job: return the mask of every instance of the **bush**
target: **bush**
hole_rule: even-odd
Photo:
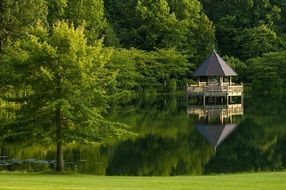
[[[170,79],[167,84],[167,88],[168,92],[173,92],[177,90],[177,83],[175,79]]]

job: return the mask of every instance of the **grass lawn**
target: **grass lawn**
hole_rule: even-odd
[[[286,190],[286,172],[274,172],[272,173],[256,173],[246,174],[226,175],[204,176],[194,176],[164,177],[110,177],[86,175],[55,175],[33,174],[4,173],[0,173],[0,190],[7,190],[92,190],[137,190],[217,190],[215,189],[224,190],[277,190]]]

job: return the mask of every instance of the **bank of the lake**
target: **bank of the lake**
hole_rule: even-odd
[[[215,189],[224,190],[237,190],[241,189],[246,190],[256,190],[261,189],[268,190],[273,189],[278,190],[282,190],[286,189],[286,172],[270,172],[266,173],[253,173],[235,174],[227,175],[223,174],[211,176],[188,176],[166,177],[109,177],[103,176],[81,175],[55,175],[8,173],[0,173],[0,190],[36,190],[71,190],[69,189],[80,190],[98,189],[111,190],[124,190],[128,189],[137,190],[181,190],[185,189],[192,190],[206,190],[210,189],[215,190]]]

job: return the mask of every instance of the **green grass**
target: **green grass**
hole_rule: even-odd
[[[286,190],[286,172],[274,172],[272,173],[258,173],[244,174],[226,175],[204,176],[198,176],[162,177],[108,177],[102,176],[80,175],[55,175],[33,174],[5,173],[0,173],[0,190],[7,190],[217,190],[215,189],[224,190]]]

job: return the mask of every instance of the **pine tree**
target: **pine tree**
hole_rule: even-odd
[[[122,125],[112,123],[105,120],[101,115],[105,110],[107,102],[108,87],[114,82],[115,77],[106,71],[105,65],[109,60],[112,51],[102,48],[102,40],[98,40],[96,44],[92,46],[87,44],[83,27],[75,28],[64,22],[56,22],[49,33],[40,23],[24,38],[13,43],[4,50],[4,62],[10,70],[11,78],[13,79],[11,84],[15,88],[21,87],[21,94],[15,94],[13,99],[20,107],[16,114],[16,119],[9,123],[10,129],[16,130],[29,135],[29,139],[36,139],[40,142],[56,143],[57,149],[57,171],[64,171],[62,148],[65,143],[76,142],[84,143],[101,141],[103,139],[113,135],[119,135],[125,130],[117,127],[122,127]]]

